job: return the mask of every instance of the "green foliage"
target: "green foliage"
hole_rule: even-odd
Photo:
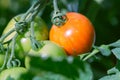
[[[107,71],[107,73],[108,75],[101,78],[98,80],[119,80],[120,78],[120,71],[115,67],[113,67],[113,68]],[[119,64],[119,66],[120,66],[120,65]]]
[[[117,41],[113,43],[109,44],[109,46],[116,47],[120,47],[120,40]]]
[[[69,57],[65,59],[59,61],[55,60],[50,59],[52,58],[44,59],[43,59],[39,57],[31,57],[30,60],[31,58],[30,63],[30,72],[34,73],[35,76],[35,74],[38,75],[36,74],[42,75],[38,78],[42,78],[44,80],[44,79],[47,80],[45,79],[52,80],[71,80],[73,79],[78,80],[82,79],[83,80],[92,80],[93,77],[91,69],[89,64],[85,62],[80,61],[79,58]]]
[[[113,54],[117,57],[116,58],[120,60],[120,48],[114,48],[116,49],[112,49]]]
[[[101,54],[105,56],[109,56],[111,53],[110,48],[109,50],[109,46],[105,45],[101,45],[98,49],[100,50]]]
[[[118,73],[117,73],[113,75],[106,76],[98,80],[119,80],[120,78],[120,72]]]

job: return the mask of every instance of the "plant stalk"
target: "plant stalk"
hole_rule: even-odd
[[[91,53],[82,60],[85,61],[99,52],[99,50],[95,48],[92,52],[93,53]]]

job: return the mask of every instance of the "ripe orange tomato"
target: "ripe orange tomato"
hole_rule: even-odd
[[[94,41],[95,36],[95,32],[93,26],[89,20],[84,15],[74,12],[69,12],[65,15],[67,16],[67,20],[66,23],[61,26],[57,26],[53,25],[50,31],[50,35],[49,36],[51,41],[52,41],[58,44],[64,48],[68,55],[76,55],[84,53],[89,51],[91,48]]]

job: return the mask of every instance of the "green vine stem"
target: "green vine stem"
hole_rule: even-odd
[[[48,0],[39,0],[33,4],[32,6],[28,9],[28,11],[21,17],[20,21],[25,21],[26,19],[29,19],[30,15],[36,11],[38,11],[38,9],[40,8],[40,6],[42,7],[42,6],[45,6],[43,4],[45,4]],[[42,4],[42,5],[41,5]]]
[[[54,10],[56,12],[60,12],[60,11],[57,4],[57,0],[53,0]]]
[[[30,26],[31,36],[31,37],[35,38],[34,31],[34,21],[32,21]]]
[[[96,47],[91,53],[84,58],[83,57],[83,61],[85,61],[99,52],[99,51]]]
[[[23,14],[23,15],[18,22],[16,19],[16,21],[15,28],[11,30],[7,33],[1,36],[0,40],[0,44],[2,45],[7,44],[8,45],[7,49],[8,50],[3,52],[7,53],[5,55],[5,59],[3,65],[0,69],[1,71],[5,66],[6,64],[8,69],[9,68],[15,66],[20,66],[20,61],[17,59],[12,59],[15,58],[14,51],[15,53],[15,47],[16,39],[19,34],[20,36],[22,32],[23,33],[26,29],[24,28],[26,28],[27,24],[31,24],[32,23],[33,24],[32,27],[34,24],[32,22],[37,14],[38,14],[41,9],[46,6],[46,4],[51,0],[39,0],[31,6],[25,14]],[[6,42],[4,42],[4,39],[10,35],[12,33],[16,31],[17,32],[13,37],[12,39]],[[12,48],[11,53],[9,57],[9,60],[8,57],[9,49],[10,45],[8,44],[12,43]],[[5,50],[4,47],[5,46],[0,46],[1,49]],[[35,43],[36,46],[37,43],[35,39],[34,37],[33,39]],[[32,31],[32,38],[34,35],[34,31]],[[19,65],[16,65],[16,61],[18,64]],[[31,28],[29,27],[27,27],[27,28]],[[34,30],[33,27],[32,29]]]
[[[37,14],[40,10],[41,9],[46,5],[49,0],[38,0],[37,2],[33,4],[33,5],[21,18],[17,23],[20,22],[28,22],[32,21]],[[15,28],[9,31],[9,32],[2,36],[1,35],[0,42],[1,44],[7,36],[8,36],[15,31],[17,30]]]
[[[12,66],[14,67],[18,67],[22,64],[21,63],[19,59],[15,59],[11,61]]]
[[[24,14],[20,20],[20,21],[24,21],[27,17],[27,15],[28,17],[30,13],[34,11],[34,9],[38,4],[39,6],[39,2],[37,2],[33,4],[28,11]]]
[[[2,43],[0,43],[0,53],[5,53],[4,48]]]
[[[7,47],[7,51],[5,53],[4,61],[2,67],[1,65],[0,71],[4,69],[7,62],[7,59],[9,51],[9,47]]]
[[[7,63],[7,68],[8,68],[12,67],[11,62],[14,56],[14,54],[15,50],[14,52],[15,48],[16,39],[18,35],[18,33],[16,33],[12,40],[12,48],[10,56]],[[10,44],[9,46],[11,46]]]
[[[30,34],[31,33],[30,37],[32,49],[36,51],[37,51],[42,47],[42,43],[41,45],[40,42],[37,41],[34,33],[34,21],[32,21],[30,27],[30,32],[31,30]]]
[[[37,2],[33,4],[33,5],[23,16],[20,21],[22,21],[26,20],[26,22],[32,21],[34,18],[39,12],[42,8],[46,6],[46,4],[50,1],[48,0],[38,0]]]
[[[54,25],[59,26],[63,25],[67,20],[67,19],[66,15],[61,12],[60,11],[58,8],[57,4],[57,0],[53,0],[54,11],[53,15],[52,20],[51,20]]]

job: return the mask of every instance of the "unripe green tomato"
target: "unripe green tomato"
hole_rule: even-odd
[[[1,68],[4,62],[5,56],[4,54],[0,54],[0,66]]]
[[[3,70],[0,74],[0,80],[21,80],[21,75],[26,73],[27,71],[28,70],[22,67],[14,67],[12,68]],[[25,78],[24,80],[26,80]],[[22,80],[23,80],[23,79],[22,78]]]
[[[46,40],[42,42],[44,44],[42,48],[38,51],[35,51],[31,49],[28,54],[28,55],[35,56],[39,56],[43,58],[49,58],[49,57],[55,60],[60,60],[66,57],[67,56],[63,48],[56,44],[50,41]],[[30,59],[30,57],[26,56],[25,60],[25,64],[26,68],[30,68],[30,63],[29,65]]]
[[[40,17],[36,16],[34,20],[34,32],[36,40],[41,41],[39,40],[44,40],[48,39],[48,28],[46,24]],[[19,52],[21,56],[21,52],[22,54],[25,53],[29,52],[29,51],[31,48],[31,42],[29,37],[30,35],[30,31],[29,30],[27,31],[22,35],[19,35],[17,38],[16,43],[16,47],[15,47],[17,51],[17,55]],[[18,15],[11,19],[7,26],[4,30],[2,35],[6,34],[7,33],[14,28],[15,28],[16,21],[15,22],[15,18],[17,20],[21,20],[20,19],[23,14],[19,15]],[[4,41],[5,42],[13,38],[16,33],[17,32],[14,32],[8,36]],[[30,27],[29,24],[28,27]]]

